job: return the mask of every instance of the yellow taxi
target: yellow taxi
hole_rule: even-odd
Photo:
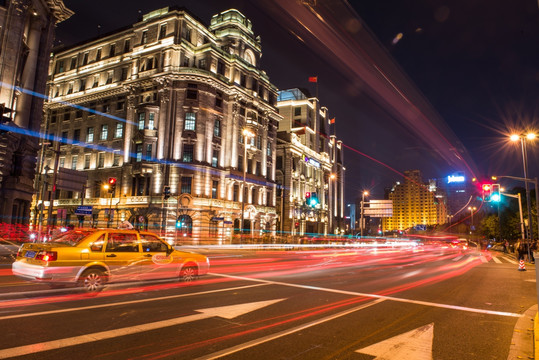
[[[197,276],[206,274],[209,269],[209,259],[204,255],[176,250],[153,233],[134,230],[100,229],[82,229],[69,231],[45,243],[25,243],[19,249],[16,260],[11,267],[14,275],[32,281],[47,283],[52,286],[73,284],[81,286],[86,292],[99,292],[106,283],[126,281],[177,278],[184,281],[194,281]]]

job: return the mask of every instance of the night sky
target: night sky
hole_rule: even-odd
[[[494,174],[522,176],[520,148],[506,141],[507,135],[514,130],[539,129],[539,12],[537,0],[504,1],[500,0],[393,0],[363,1],[317,0],[329,8],[347,8],[357,14],[446,122],[440,129],[452,143],[457,136],[473,159],[469,164],[480,178]],[[346,146],[372,157],[375,161],[347,148],[345,154],[347,201],[351,200],[367,188],[378,197],[382,197],[384,188],[403,178],[398,173],[412,169],[422,169],[425,178],[444,177],[455,171],[464,170],[446,162],[436,155],[437,149],[428,146],[414,130],[395,119],[382,107],[376,103],[360,83],[347,75],[330,54],[321,52],[315,43],[307,41],[285,20],[291,14],[278,15],[269,0],[235,0],[143,1],[64,0],[65,5],[76,13],[73,17],[58,25],[55,45],[76,43],[136,22],[141,15],[161,7],[172,5],[183,6],[208,25],[212,15],[230,8],[237,8],[252,21],[255,34],[262,37],[262,66],[278,89],[297,87],[308,88],[314,96],[316,88],[307,81],[309,76],[319,75],[319,98],[336,120],[337,135]],[[533,150],[538,144],[529,147],[530,177],[539,176],[539,151]],[[337,27],[338,17],[333,19]]]

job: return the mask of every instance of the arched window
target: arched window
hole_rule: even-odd
[[[177,231],[183,236],[192,236],[192,229],[193,225],[192,218],[188,215],[180,215],[177,220],[176,227]]]

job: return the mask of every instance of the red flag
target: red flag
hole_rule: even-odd
[[[317,83],[317,76],[313,76],[315,77],[309,77],[309,82]]]
[[[333,119],[330,119],[330,124],[335,124],[335,118],[331,118]]]

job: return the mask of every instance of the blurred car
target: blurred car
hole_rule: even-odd
[[[468,249],[468,241],[465,239],[459,239],[451,241],[450,246],[455,249],[466,250]]]
[[[14,275],[28,280],[50,284],[52,286],[73,284],[81,287],[88,292],[99,292],[106,283],[125,281],[176,278],[185,281],[194,281],[197,276],[206,274],[209,269],[209,259],[204,255],[176,250],[155,234],[134,230],[99,229],[69,231],[45,243],[25,243],[19,249],[16,260],[11,267]]]

